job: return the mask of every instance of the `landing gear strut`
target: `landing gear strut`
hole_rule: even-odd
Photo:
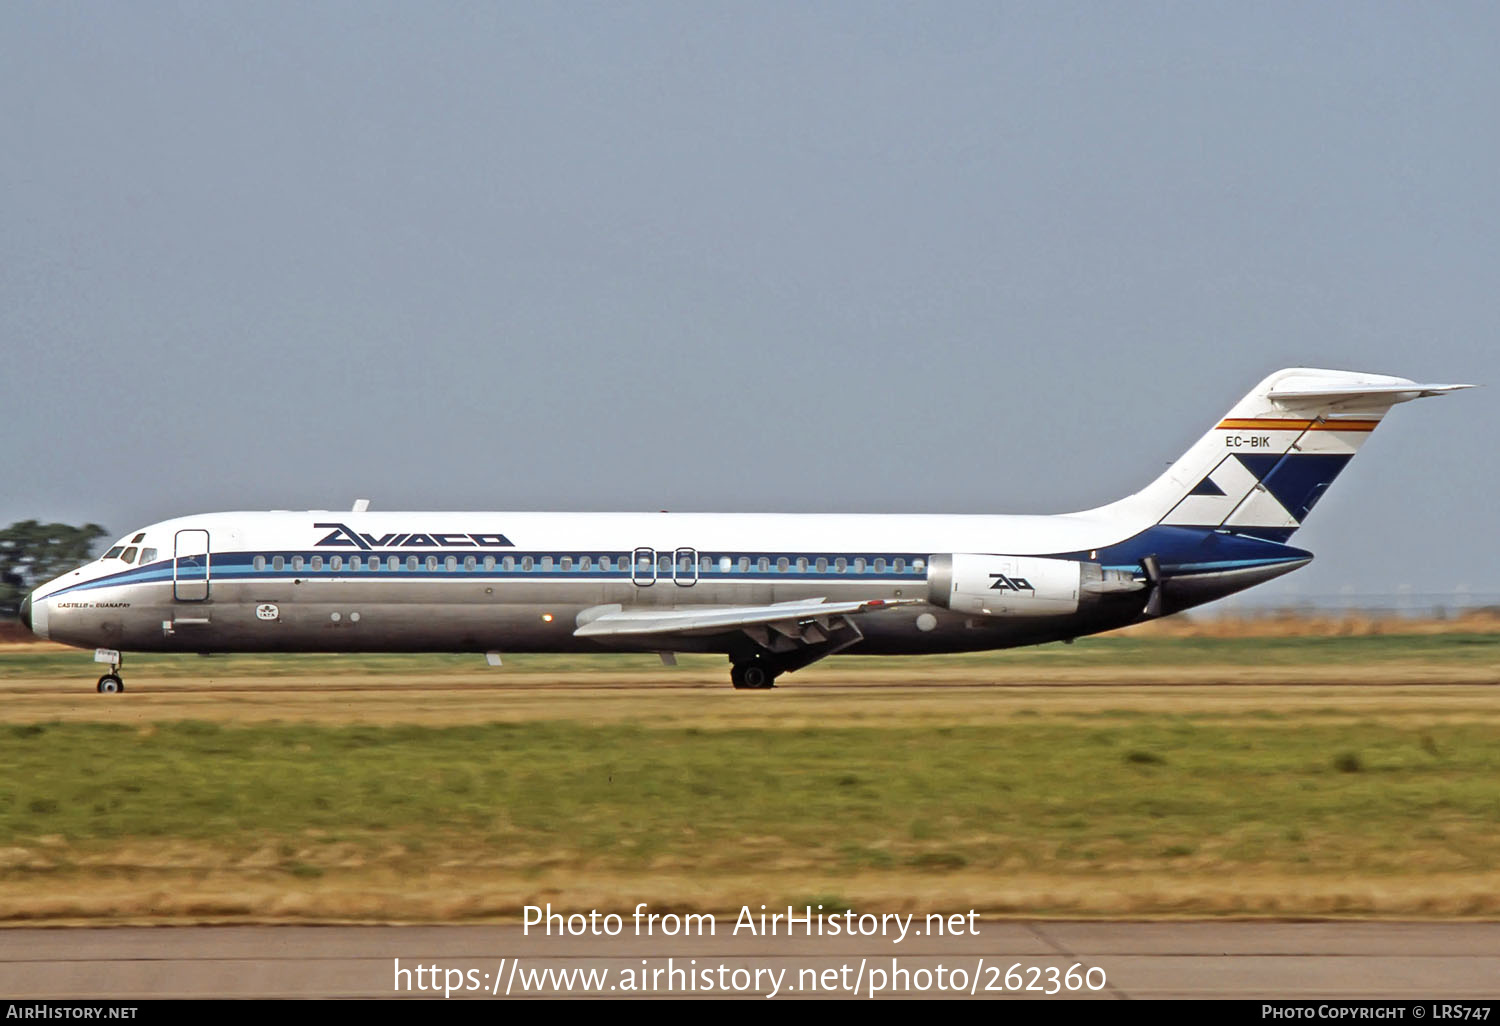
[[[731,672],[731,682],[736,689],[749,690],[762,690],[775,688],[774,680],[777,674],[776,670],[763,660],[753,660],[733,664]]]
[[[120,672],[120,662],[113,662],[108,672],[99,678],[97,685],[97,692],[105,694],[116,694],[124,691],[124,684]],[[115,658],[119,659],[118,654]]]

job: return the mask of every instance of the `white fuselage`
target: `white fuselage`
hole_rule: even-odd
[[[247,651],[581,651],[614,649],[735,651],[743,641],[736,632],[578,637],[592,610],[761,607],[802,600],[889,601],[892,607],[860,616],[860,638],[847,651],[924,652],[993,648],[1090,633],[1131,622],[1140,616],[1140,597],[1104,601],[1061,583],[1049,606],[1035,594],[1005,592],[1009,605],[969,607],[933,590],[934,558],[959,553],[1032,558],[1029,580],[1080,561],[1111,568],[1111,550],[1142,530],[1105,510],[1066,516],[324,512],[221,513],[174,519],[129,534],[111,551],[136,552],[134,564],[106,557],[36,590],[31,617],[37,632],[72,644],[128,650]],[[1236,590],[1305,561],[1306,554],[1277,545],[1271,553],[1237,553],[1193,568]],[[1138,560],[1124,553],[1113,569],[1138,573]]]

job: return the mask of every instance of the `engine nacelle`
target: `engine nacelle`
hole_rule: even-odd
[[[1068,615],[1077,611],[1082,597],[1093,594],[1098,588],[1085,586],[1106,580],[1100,564],[1040,557],[956,553],[932,555],[928,572],[929,602],[959,612],[981,615],[1011,617]]]

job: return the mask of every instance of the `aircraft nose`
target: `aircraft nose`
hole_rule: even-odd
[[[25,625],[28,631],[32,630],[31,615],[31,596],[28,594],[22,601],[19,608],[19,618],[21,623]]]

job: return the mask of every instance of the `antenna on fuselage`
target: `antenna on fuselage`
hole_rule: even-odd
[[[360,498],[354,501],[352,508],[352,512],[361,513],[366,512],[369,508],[371,499],[366,498]]]

